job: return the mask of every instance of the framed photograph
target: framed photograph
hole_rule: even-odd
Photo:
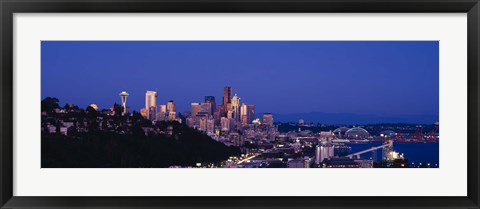
[[[369,0],[311,1],[266,0],[246,1],[187,0],[183,1],[150,0],[141,2],[122,0],[64,1],[60,0],[18,1],[1,0],[1,89],[0,198],[1,208],[200,208],[212,207],[233,208],[373,208],[479,208],[478,104],[479,84],[479,0],[373,1]]]

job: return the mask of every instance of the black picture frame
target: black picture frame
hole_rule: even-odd
[[[480,58],[479,35],[480,5],[478,0],[290,0],[133,0],[20,0],[0,0],[1,18],[1,55],[0,116],[1,120],[0,131],[1,136],[0,141],[0,205],[4,208],[139,208],[278,208],[431,208],[479,208],[479,130],[478,126],[479,112],[479,62]],[[271,13],[318,13],[419,13],[468,13],[468,143],[468,195],[464,197],[338,197],[29,197],[13,196],[13,154],[12,150],[13,138],[13,49],[13,13],[84,13],[94,13],[152,13],[156,12],[177,13],[195,12],[230,13],[256,13],[260,12]],[[454,179],[445,179],[446,182]],[[439,182],[440,188],[443,182]]]

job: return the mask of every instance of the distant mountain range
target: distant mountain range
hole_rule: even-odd
[[[309,113],[278,114],[273,113],[274,122],[298,122],[299,119],[303,119],[307,123],[339,124],[352,125],[356,125],[382,123],[400,123],[423,124],[432,124],[439,121],[439,115],[409,115],[389,116],[367,115],[356,114],[348,113],[335,113],[313,112]]]

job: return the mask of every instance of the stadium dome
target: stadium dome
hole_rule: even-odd
[[[371,135],[365,129],[358,127],[354,127],[345,132],[346,137],[349,138],[367,138]]]
[[[345,131],[346,132],[350,129],[347,127],[340,127],[336,129],[333,131],[334,136],[335,135],[338,136],[343,136],[345,135]]]

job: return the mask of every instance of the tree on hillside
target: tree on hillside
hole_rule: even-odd
[[[41,101],[41,111],[52,112],[55,110],[53,109],[59,108],[59,100],[56,98],[51,97],[47,97]]]

